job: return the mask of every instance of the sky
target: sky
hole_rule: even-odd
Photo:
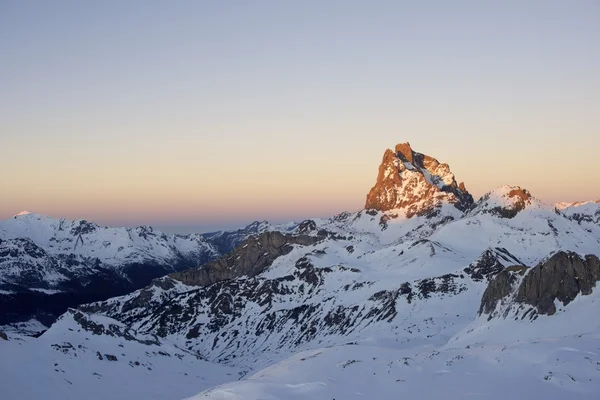
[[[62,1],[0,0],[0,219],[28,210],[56,217],[83,218],[110,225],[148,224],[173,229],[211,230],[243,225],[254,220],[288,221],[328,215],[362,208],[385,149],[408,140],[414,149],[448,163],[456,176],[476,198],[501,184],[521,185],[546,202],[600,199],[600,1],[311,1],[137,1]]]

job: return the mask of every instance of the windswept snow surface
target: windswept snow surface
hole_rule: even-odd
[[[476,398],[499,400],[532,398],[547,399],[596,399],[600,389],[600,357],[598,357],[600,337],[595,334],[579,337],[549,338],[532,343],[512,343],[507,345],[485,344],[440,350],[425,347],[406,349],[387,348],[365,344],[339,346],[305,351],[257,372],[249,377],[210,389],[190,398],[194,400],[277,400],[390,399],[415,398],[427,400],[467,399]]]
[[[589,317],[596,314],[600,302],[600,294],[597,290],[592,295],[579,297],[566,307],[561,304],[555,316],[540,316],[534,323],[528,319],[495,319],[488,322],[484,316],[477,318],[444,345],[411,345],[367,338],[342,345],[303,351],[236,381],[212,388],[185,400],[249,400],[270,399],[274,400],[385,399],[414,398],[434,400],[480,398],[496,400],[533,398],[554,399],[597,399],[600,392],[600,320]]]
[[[166,341],[146,344],[123,337],[96,334],[86,331],[67,313],[38,339],[9,334],[9,341],[0,339],[0,398],[7,400],[47,399],[52,400],[88,400],[175,399],[192,395],[203,388],[209,388],[227,381],[239,378],[242,371],[238,368],[210,363],[199,359],[193,354]],[[105,317],[93,317],[90,321],[107,327],[111,324],[118,326],[123,324]],[[155,341],[153,337],[135,336],[140,340]]]

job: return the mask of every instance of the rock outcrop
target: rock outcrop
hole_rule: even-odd
[[[273,230],[271,225],[266,221],[254,221],[254,222],[242,228],[231,231],[220,231],[202,234],[203,237],[213,246],[218,250],[219,255],[223,255],[232,251],[242,242],[248,237],[262,233],[268,230]]]
[[[481,281],[485,280],[488,282],[499,273],[507,266],[516,264],[518,265],[523,264],[520,260],[513,255],[504,248],[499,248],[497,247],[486,250],[478,259],[463,270],[469,277],[475,281]]]
[[[550,315],[556,313],[555,300],[559,300],[563,305],[567,305],[580,294],[587,295],[591,294],[592,290],[600,279],[600,260],[594,255],[587,255],[583,258],[574,252],[560,252],[555,254],[531,270],[525,277],[519,288],[515,302],[528,304],[535,307],[538,313]]]
[[[507,306],[502,310],[498,310],[498,314],[508,315],[512,307],[518,313],[526,308],[528,313],[534,309],[530,316],[538,314],[547,315],[553,315],[556,311],[555,300],[559,301],[566,306],[579,295],[589,295],[600,279],[600,260],[594,255],[587,255],[583,257],[573,252],[559,251],[529,270],[525,267],[509,267],[497,274],[495,278],[491,280],[483,295],[479,311],[480,314],[489,314],[492,318],[499,302]]]
[[[204,265],[199,268],[191,269],[169,275],[173,279],[192,286],[205,286],[220,281],[231,279],[242,276],[255,276],[264,271],[278,257],[289,253],[295,244],[302,245],[312,245],[323,239],[316,236],[284,234],[280,232],[274,231],[250,237],[233,251],[225,256],[213,262]]]
[[[473,199],[466,189],[463,183],[458,184],[448,165],[440,162],[432,157],[413,151],[409,143],[401,143],[396,146],[394,152],[390,149],[386,150],[381,163],[376,183],[367,195],[365,208],[383,211],[403,209],[408,218],[417,215],[425,215],[431,212],[443,202],[451,203],[460,210],[467,210],[473,203]]]
[[[496,310],[498,303],[505,300],[514,290],[514,288],[519,281],[519,275],[523,274],[527,271],[527,267],[523,266],[512,266],[501,271],[490,281],[482,297],[481,304],[479,310],[479,314],[491,314]]]

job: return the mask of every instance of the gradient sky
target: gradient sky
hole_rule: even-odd
[[[502,184],[521,185],[546,202],[600,199],[600,1],[260,1],[56,1],[0,0],[0,219],[25,209],[58,217],[85,218],[112,225],[145,224],[194,227],[203,230],[240,225],[257,219],[290,220],[360,209],[375,178],[384,149],[404,141],[450,165],[456,175],[476,197]]]

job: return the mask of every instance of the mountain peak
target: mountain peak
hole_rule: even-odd
[[[504,185],[493,190],[482,196],[476,203],[471,213],[473,214],[486,213],[492,214],[502,218],[513,218],[520,212],[529,207],[534,203],[541,207],[541,203],[533,197],[529,191],[518,186]]]
[[[431,211],[443,202],[449,203],[461,210],[465,210],[473,203],[473,199],[466,189],[464,183],[457,183],[454,175],[447,164],[441,163],[433,157],[414,151],[409,142],[396,144],[394,151],[387,149],[384,154],[380,167],[376,183],[367,195],[365,208],[383,211],[403,209],[408,219],[416,214],[423,215]]]
[[[414,154],[409,142],[404,142],[406,143],[400,143],[395,146],[395,153],[399,156],[403,156],[407,161],[412,163],[414,159]]]
[[[22,211],[17,214],[14,216],[23,216],[33,214],[29,211]]]

